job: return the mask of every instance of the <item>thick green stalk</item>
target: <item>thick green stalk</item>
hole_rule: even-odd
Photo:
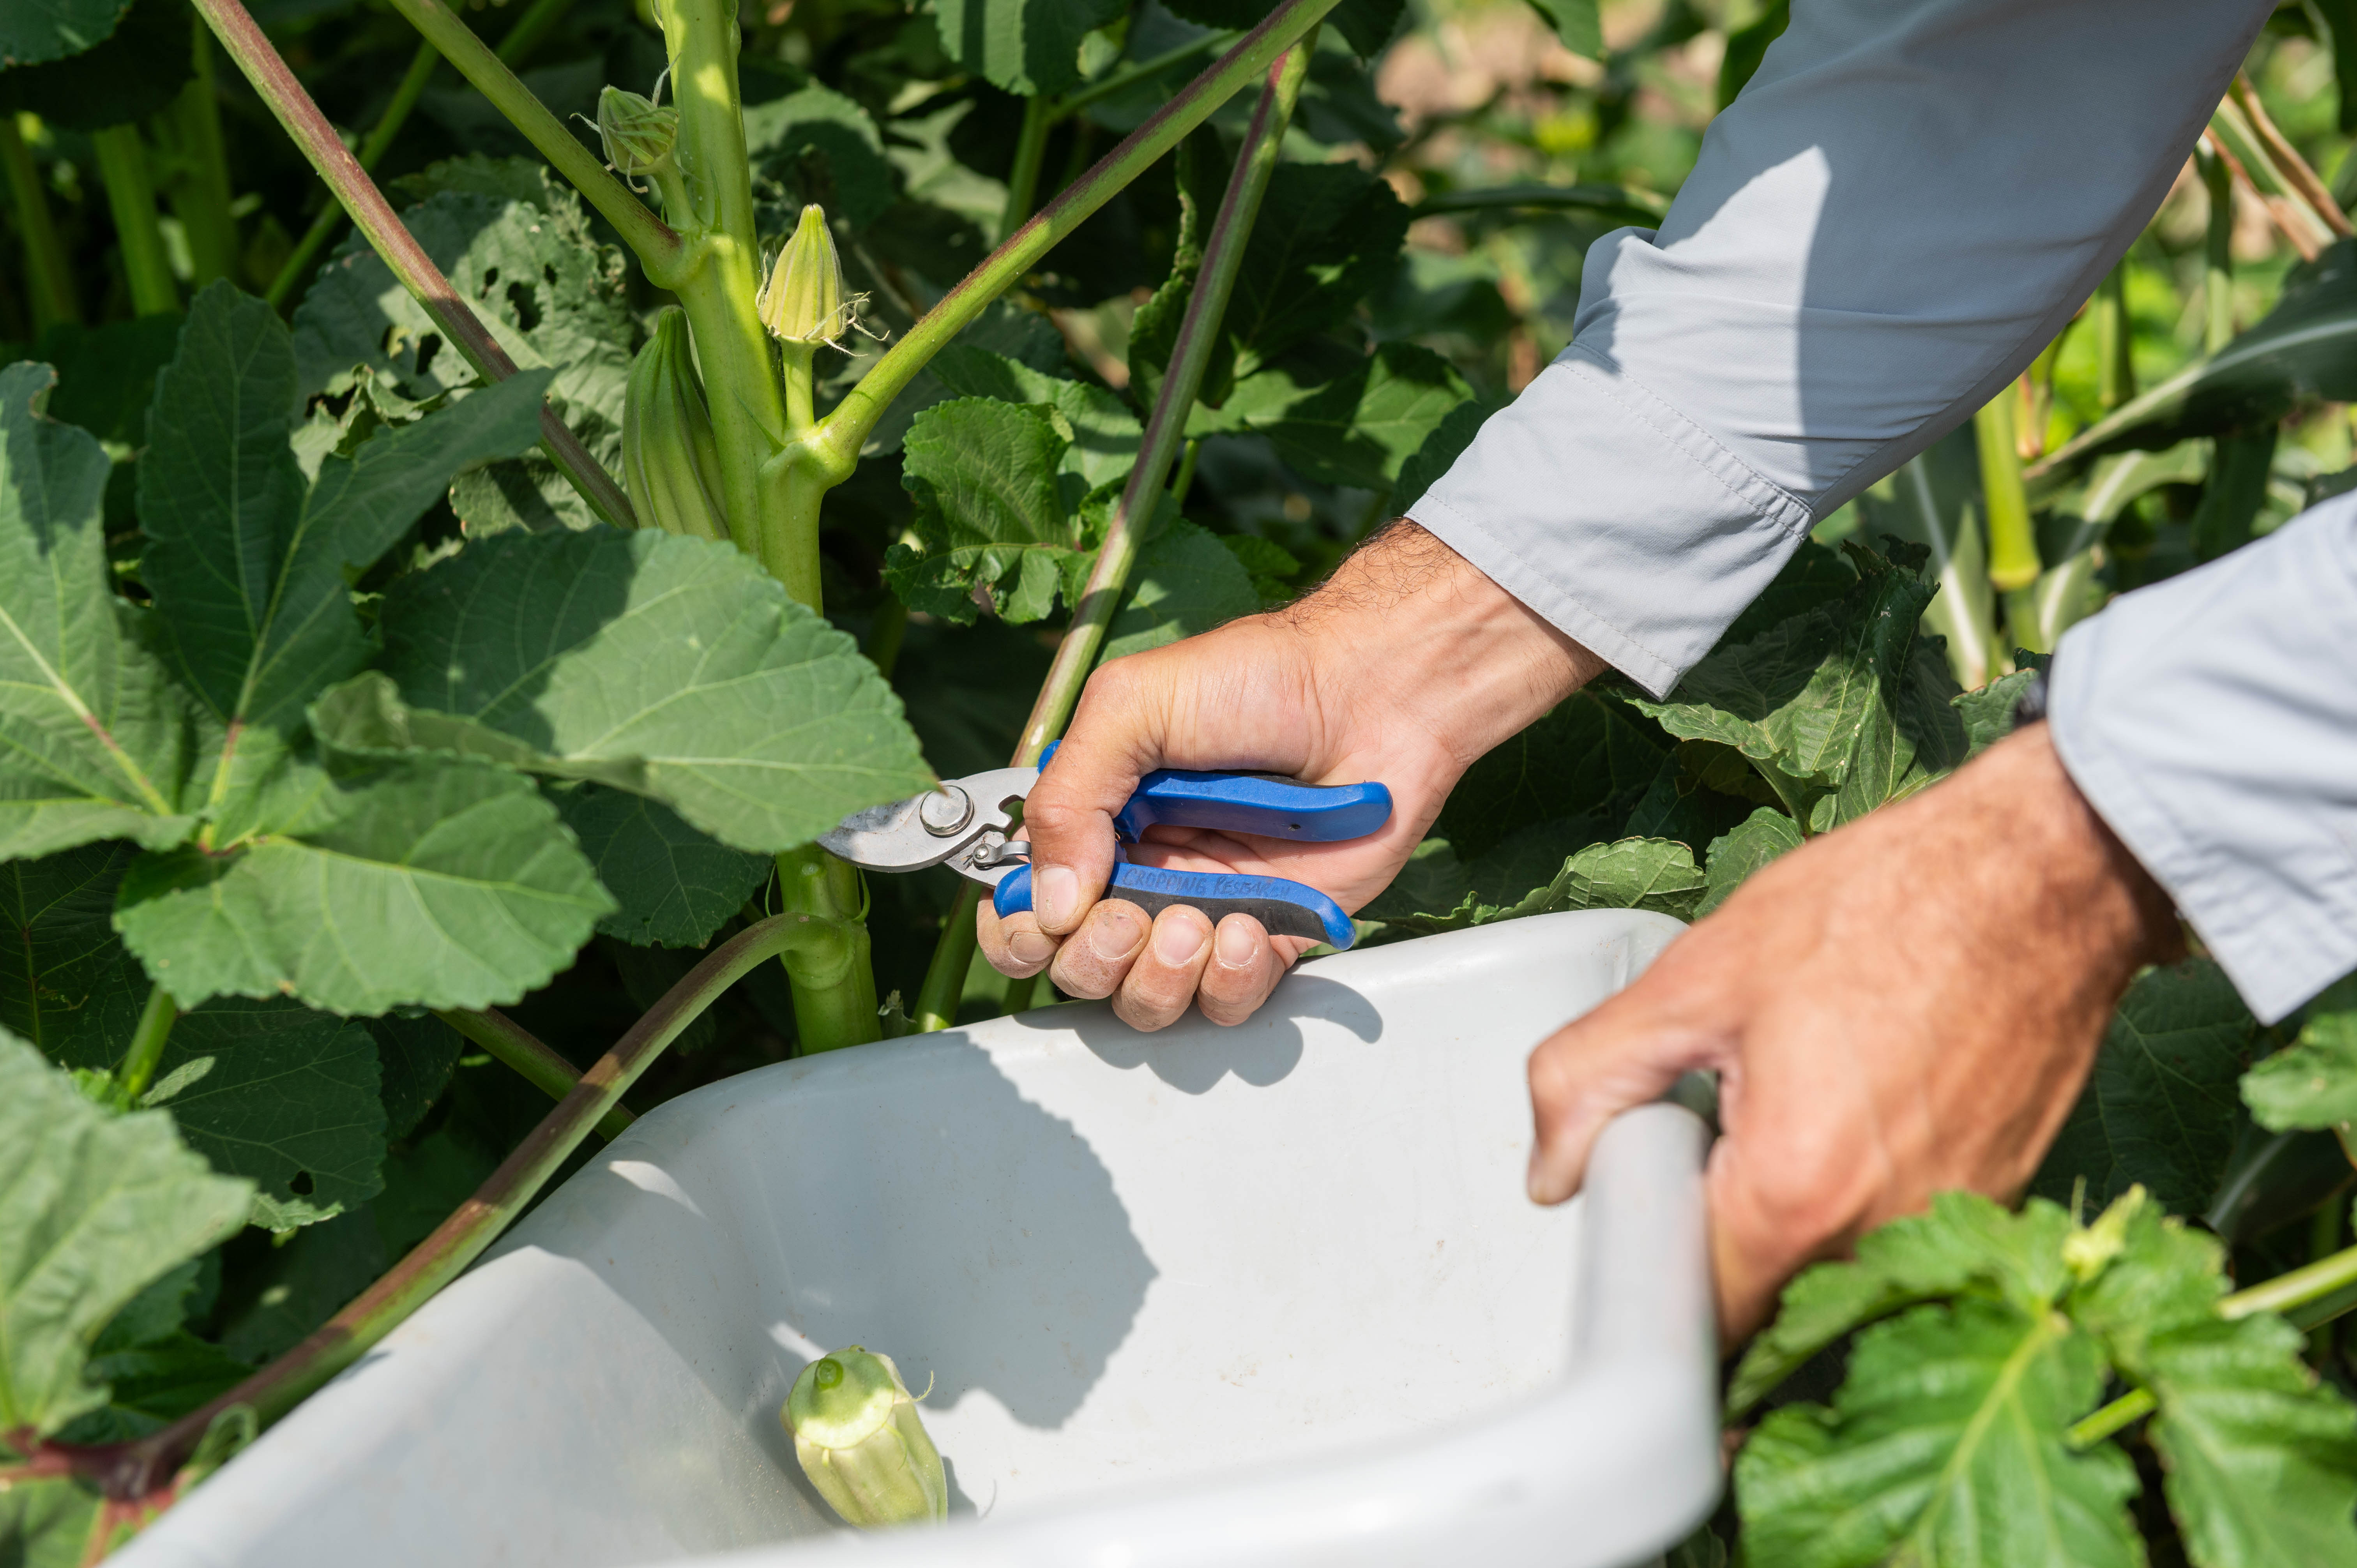
[[[371,173],[404,125],[429,82],[441,57],[431,43],[421,42],[409,68],[359,150],[361,166]],[[282,306],[322,249],[339,229],[345,215],[329,190],[324,206],[264,295],[273,306]],[[498,58],[511,66],[518,65],[554,28],[572,6],[576,0],[535,0],[503,37],[496,50]]]
[[[1999,592],[2011,593],[2032,585],[2041,572],[2016,439],[2013,390],[2009,385],[1975,414],[1975,439],[1990,541],[1989,575],[1992,584]]]
[[[200,19],[192,17],[194,77],[174,102],[156,118],[160,144],[169,151],[166,194],[187,238],[195,288],[221,278],[236,278],[240,272],[235,219],[231,211],[231,191],[216,92],[210,35]]]
[[[93,132],[91,138],[100,173],[107,193],[135,313],[141,316],[178,313],[181,302],[162,235],[145,147],[135,126],[125,124]]]
[[[1282,0],[1260,25],[1069,188],[1055,198],[946,295],[869,370],[821,424],[812,443],[798,443],[772,463],[802,463],[821,456],[848,474],[868,434],[888,406],[940,349],[1058,243],[1244,86],[1263,77],[1276,59],[1318,23],[1338,0]]]
[[[216,36],[355,221],[393,275],[430,316],[446,338],[486,381],[504,380],[517,371],[514,363],[398,219],[380,190],[342,142],[239,0],[194,0]],[[595,511],[619,527],[635,527],[636,519],[628,498],[552,409],[544,404],[540,415],[543,448]]]
[[[2126,294],[2129,263],[2124,257],[2101,285],[2094,304],[2098,367],[2098,401],[2104,413],[2111,413],[2136,394],[2132,356],[2133,328]]]
[[[21,134],[16,113],[0,110],[0,171],[5,171],[23,252],[29,302],[37,331],[57,324],[81,321],[70,263],[56,226],[39,169]]]
[[[1047,138],[1057,119],[1052,101],[1043,94],[1027,100],[1007,184],[1007,189],[996,240],[1002,245],[1030,214],[1034,205]]]
[[[436,1009],[436,1016],[550,1096],[560,1102],[578,1082],[582,1075],[566,1058],[497,1010]],[[617,1137],[635,1121],[635,1114],[618,1101],[597,1124],[596,1131],[608,1142]]]
[[[279,1418],[361,1356],[461,1273],[511,1224],[665,1047],[745,973],[780,952],[834,944],[841,934],[826,921],[787,913],[751,926],[705,957],[605,1054],[470,1197],[396,1266],[298,1345],[231,1391],[124,1450],[123,1463],[104,1479],[110,1496],[146,1497],[163,1484],[195,1448],[215,1418],[236,1406],[248,1407],[263,1425]]]
[[[440,0],[393,0],[395,6],[436,49],[454,65],[616,229],[661,286],[664,274],[683,261],[680,238],[647,209],[644,204],[526,88],[511,68]]]
[[[791,984],[798,1035],[798,1054],[807,1055],[874,1041],[882,1035],[875,989],[869,935],[864,924],[865,900],[856,870],[813,844],[777,856],[780,899],[787,911],[823,921],[839,936],[831,943],[812,942],[786,951],[785,964]]]
[[[2197,146],[2193,156],[2210,202],[2204,252],[2204,352],[2214,354],[2234,336],[2233,322],[2232,237],[2233,222],[2232,174],[2224,161],[2205,145]]]
[[[808,529],[798,529],[789,499],[763,483],[763,466],[786,440],[789,428],[782,382],[757,308],[760,264],[737,68],[738,36],[734,0],[663,0],[661,7],[679,125],[675,156],[687,209],[666,214],[689,240],[684,263],[666,277],[641,250],[651,278],[673,290],[687,312],[709,403],[731,538],[806,604],[817,608],[816,497],[810,499]]]
[[[1031,767],[1065,725],[1102,649],[1104,636],[1160,501],[1218,334],[1257,211],[1271,180],[1315,43],[1315,23],[1266,69],[1265,85],[1218,213],[1205,242],[1202,263],[1142,438],[1141,448],[1076,607],[1009,766]],[[974,949],[979,890],[964,887],[937,942],[911,1020],[920,1032],[951,1026]]]
[[[122,1103],[135,1106],[149,1087],[170,1031],[180,1014],[176,1004],[161,984],[152,988],[116,1078],[116,1090]]]

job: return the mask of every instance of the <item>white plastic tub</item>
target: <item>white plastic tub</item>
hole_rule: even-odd
[[[1702,1127],[1668,1104],[1624,1115],[1601,1141],[1584,1197],[1554,1211],[1526,1202],[1526,1052],[1553,1027],[1623,985],[1680,928],[1651,914],[1587,911],[1340,955],[1304,966],[1251,1025],[1135,1035],[1099,1006],[1069,1006],[782,1065],[713,1085],[650,1113],[442,1296],[167,1515],[118,1560],[124,1568],[590,1568],[693,1559],[780,1568],[849,1549],[872,1564],[1463,1564],[1616,1568],[1650,1561],[1706,1515],[1720,1489],[1714,1348],[1701,1208]],[[950,1525],[873,1538],[845,1531],[800,1477],[777,1413],[795,1373],[823,1350],[856,1342],[892,1354],[925,1406],[952,1483]]]

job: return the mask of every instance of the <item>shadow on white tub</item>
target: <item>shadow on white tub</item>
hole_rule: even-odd
[[[116,1560],[121,1568],[587,1568],[691,1561],[783,1568],[851,1550],[870,1563],[1154,1568],[1240,1563],[1616,1568],[1649,1562],[1706,1515],[1720,1491],[1714,1342],[1701,1212],[1702,1126],[1669,1104],[1628,1113],[1604,1135],[1583,1198],[1552,1211],[1527,1203],[1524,1057],[1544,1034],[1627,983],[1681,928],[1658,915],[1566,913],[1340,955],[1305,965],[1251,1024],[1135,1035],[1099,1006],[1067,1006],[776,1066],[710,1086],[650,1113],[456,1284],[164,1518]],[[842,1529],[800,1477],[776,1412],[808,1359],[850,1342],[892,1354],[925,1407],[952,1483],[949,1526],[863,1538]]]

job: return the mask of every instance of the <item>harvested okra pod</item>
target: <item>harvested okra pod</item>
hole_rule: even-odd
[[[864,1530],[946,1519],[946,1484],[942,1461],[890,1358],[854,1345],[827,1355],[805,1368],[791,1388],[780,1417],[794,1440],[798,1459],[813,1486],[845,1520]]]

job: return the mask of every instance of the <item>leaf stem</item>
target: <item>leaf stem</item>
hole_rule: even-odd
[[[1103,644],[1105,633],[1165,494],[1164,488],[1219,333],[1254,220],[1269,185],[1315,44],[1315,21],[1294,45],[1273,60],[1216,218],[1205,241],[1202,263],[1142,437],[1141,447],[1077,606],[1023,731],[1010,766],[1031,767],[1067,723]],[[920,1033],[951,1026],[975,948],[979,887],[963,886],[929,964],[911,1021]]]
[[[354,220],[398,282],[414,295],[450,342],[485,381],[497,381],[515,374],[517,367],[405,227],[239,0],[194,0],[221,42]],[[545,403],[539,413],[543,448],[597,513],[619,527],[635,527],[637,521],[625,493]]]
[[[2107,414],[2136,395],[2132,353],[2133,328],[2126,295],[2128,261],[2124,257],[2100,286],[2094,306],[2098,365],[2098,403]]]
[[[2192,157],[2209,200],[2203,264],[2203,353],[2215,354],[2234,337],[2232,242],[2233,224],[2233,188],[2231,173],[2224,162],[2206,143],[2196,145]]]
[[[216,91],[210,36],[200,18],[191,16],[193,77],[177,98],[156,119],[158,142],[167,154],[164,190],[187,238],[194,288],[239,274],[237,236]]]
[[[162,984],[153,984],[115,1080],[119,1100],[126,1108],[135,1107],[150,1085],[170,1032],[180,1012]]]
[[[996,238],[1002,245],[1030,214],[1035,200],[1046,141],[1057,120],[1052,101],[1044,94],[1027,99],[1017,137]]]
[[[23,250],[30,306],[37,332],[51,325],[81,321],[69,259],[57,229],[39,169],[21,134],[15,113],[0,110],[0,169],[4,169]]]
[[[847,474],[867,435],[892,401],[955,335],[1059,242],[1245,85],[1264,76],[1279,55],[1298,42],[1338,0],[1281,0],[1265,19],[982,262],[878,360],[823,423],[813,439]]]
[[[2010,594],[2033,585],[2042,570],[2031,525],[2020,456],[2016,442],[2013,385],[2007,385],[1975,414],[1975,432],[1990,543],[1989,575],[1994,588]]]
[[[146,1438],[126,1445],[102,1481],[110,1497],[149,1498],[192,1452],[216,1417],[236,1406],[249,1407],[261,1425],[274,1422],[356,1359],[460,1273],[507,1228],[665,1047],[743,975],[778,953],[839,943],[842,932],[831,922],[788,913],[751,926],[705,957],[618,1040],[468,1199],[393,1268],[306,1339],[238,1386]]]
[[[454,1008],[435,1010],[435,1016],[560,1102],[578,1082],[582,1074],[565,1058],[497,1009],[472,1010]],[[596,1131],[608,1142],[620,1135],[637,1117],[619,1101],[597,1122]]]
[[[1052,102],[1051,123],[1067,119],[1096,102],[1161,73],[1171,66],[1232,43],[1236,34],[1216,31],[1205,34],[1189,43],[1111,73]]]
[[[2157,1408],[2157,1399],[2147,1389],[2136,1388],[2103,1406],[2069,1428],[2065,1434],[2066,1444],[2074,1451],[2084,1451],[2149,1414]]]
[[[2267,1310],[2284,1313],[2303,1327],[2313,1326],[2321,1317],[2302,1321],[2291,1309],[2324,1300],[2357,1283],[2357,1245],[2226,1296],[2219,1304],[2219,1314],[2232,1321]],[[2357,1304],[2357,1297],[2339,1307],[2344,1312]]]
[[[135,124],[124,124],[92,132],[91,140],[113,220],[134,310],[138,317],[176,313],[180,309],[179,295],[165,247],[146,150]]]
[[[443,57],[450,61],[618,231],[653,275],[681,256],[681,240],[530,91],[509,66],[441,0],[392,0],[395,7]]]

